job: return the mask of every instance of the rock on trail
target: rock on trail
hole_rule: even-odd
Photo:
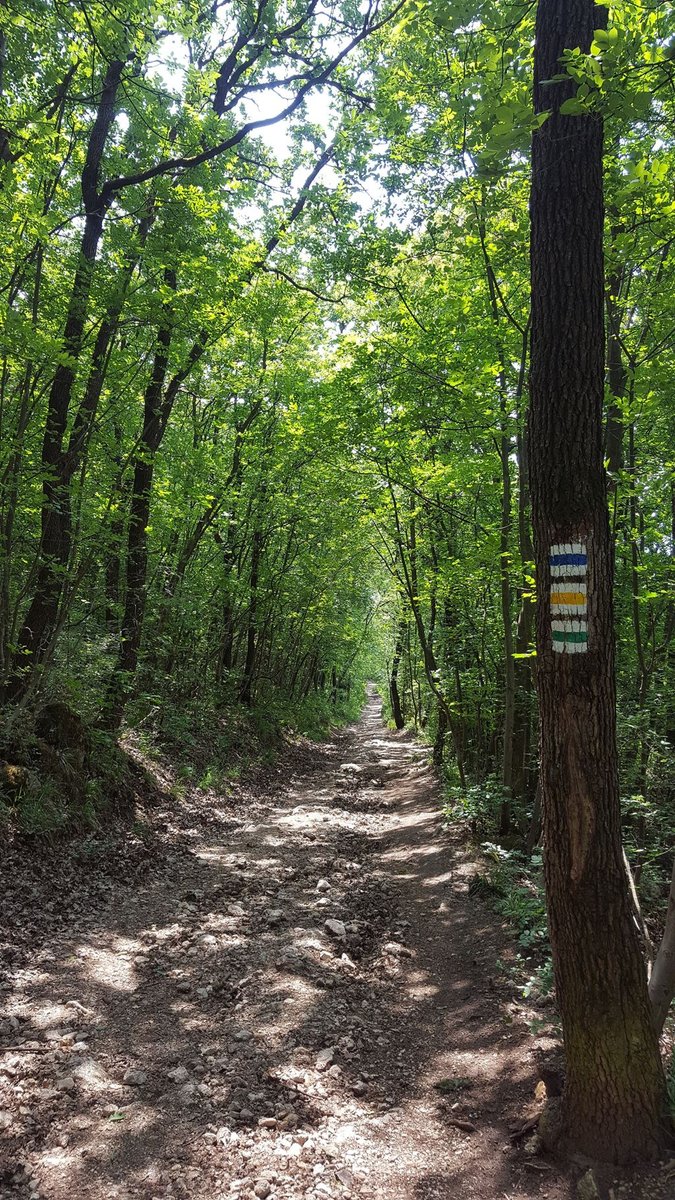
[[[555,1200],[572,1195],[570,1182],[546,1163],[536,1170],[508,1135],[532,1103],[536,1075],[530,1040],[495,963],[512,952],[497,917],[467,894],[473,863],[441,830],[438,787],[425,752],[410,736],[385,730],[377,697],[371,695],[360,722],[330,743],[298,747],[263,796],[237,800],[172,799],[161,856],[138,877],[97,892],[88,910],[82,901],[38,932],[0,997],[0,1086],[0,1197],[27,1200],[157,1200],[178,1196],[198,1200],[324,1200],[331,1197],[401,1200],[517,1200],[537,1196]]]

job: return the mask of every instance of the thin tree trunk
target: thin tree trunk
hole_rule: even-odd
[[[516,444],[519,482],[518,493],[518,536],[521,565],[520,606],[516,627],[515,651],[516,699],[513,762],[513,795],[518,798],[531,798],[536,788],[530,763],[530,751],[532,739],[532,719],[533,713],[532,692],[536,676],[536,659],[530,656],[533,636],[534,613],[533,590],[526,576],[531,570],[534,554],[530,525],[529,506],[527,432],[523,431],[517,435]],[[524,371],[525,359],[523,354],[522,366]]]
[[[500,369],[498,380],[499,386],[499,439],[497,443],[501,474],[500,551],[500,590],[501,610],[504,639],[504,703],[501,778],[504,799],[501,804],[498,826],[498,836],[506,836],[510,831],[512,814],[515,714],[516,702],[516,684],[511,603],[510,543],[512,526],[511,474],[510,468],[511,440],[508,433],[508,418],[506,388],[506,356],[500,326],[500,313],[498,283],[487,247],[485,213],[485,189],[482,187],[481,206],[477,207],[478,227],[484,261],[490,304],[495,332],[496,348]],[[523,387],[527,341],[524,337],[519,393]]]
[[[388,475],[388,483],[397,534],[397,551],[402,575],[401,584],[409,603],[422,653],[425,675],[429,688],[439,707],[444,709],[448,723],[452,728],[452,715],[440,684],[437,664],[432,645],[427,633],[420,603],[418,582],[416,522],[414,516],[409,520],[407,546],[400,519],[398,503],[392,482]],[[421,705],[419,699],[415,709],[421,713]]]
[[[26,436],[33,410],[31,400],[34,383],[34,364],[32,360],[26,363],[20,394],[19,408],[12,436],[12,446],[1,482],[3,518],[0,537],[2,548],[2,572],[0,584],[0,689],[4,689],[11,666],[12,657],[10,649],[12,628],[11,615],[11,571],[13,551],[14,525],[17,512],[21,474]],[[43,266],[43,248],[41,244],[37,247],[31,311],[32,327],[37,328]],[[5,436],[4,420],[2,426],[2,440]]]
[[[671,1003],[675,995],[675,863],[673,868],[665,928],[662,940],[652,968],[649,984],[649,995],[655,1028],[659,1034],[662,1029]]]
[[[501,607],[504,642],[504,707],[502,765],[502,784],[504,798],[501,804],[498,830],[499,836],[506,836],[510,831],[513,789],[513,764],[516,694],[516,684],[511,604],[510,543],[512,520],[510,468],[511,443],[506,431],[505,380],[502,372],[500,459],[502,482],[500,536],[500,587]]]
[[[649,731],[645,711],[652,671],[655,665],[654,655],[650,655],[651,663],[647,662],[643,632],[643,606],[641,602],[640,551],[639,543],[635,437],[635,424],[631,421],[628,428],[628,446],[629,514],[630,528],[628,532],[630,551],[631,609],[637,667],[635,692],[639,711],[642,717],[635,755],[637,774],[635,782],[636,790],[641,793],[645,791],[650,748]],[[644,826],[640,832],[644,837]],[[631,381],[631,393],[634,388]]]
[[[627,379],[620,339],[621,325],[621,312],[618,300],[621,289],[621,275],[616,271],[608,280],[606,305],[608,325],[607,348],[607,373],[610,398],[605,429],[605,453],[612,486],[616,486],[614,480],[623,466],[623,442],[624,430],[622,401],[625,394]]]
[[[442,767],[445,745],[445,737],[448,727],[447,719],[444,710],[439,708],[438,710],[436,734],[434,739],[432,759],[435,766],[438,768]]]
[[[402,619],[399,623],[389,679],[389,687],[392,712],[396,729],[403,730],[405,723],[398,685],[399,668],[403,651],[407,622]]]
[[[158,331],[152,371],[144,396],[144,417],[138,455],[134,467],[129,514],[126,559],[126,593],[117,660],[108,688],[102,718],[107,728],[116,729],[119,725],[138,661],[144,612],[148,553],[147,528],[149,524],[151,492],[154,470],[154,457],[163,436],[162,394],[167,373],[174,318],[173,303],[165,305],[163,320]],[[175,271],[166,271],[166,283],[174,290],[176,286]]]
[[[256,660],[259,576],[260,564],[263,545],[263,536],[261,528],[257,527],[254,532],[252,546],[250,580],[250,596],[247,620],[246,639],[246,654],[242,681],[239,693],[240,702],[250,708],[253,701],[253,682]]]
[[[224,595],[222,609],[222,625],[221,648],[218,661],[218,668],[216,676],[216,682],[221,683],[224,677],[229,674],[233,666],[235,622],[235,613],[232,582],[232,575],[236,562],[236,551],[234,541],[234,522],[231,517],[226,534],[224,539],[217,535],[217,540],[222,546],[224,574]]]

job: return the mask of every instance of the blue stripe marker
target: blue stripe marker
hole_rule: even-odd
[[[587,563],[587,556],[584,554],[558,554],[554,555],[550,555],[550,566],[585,566]]]

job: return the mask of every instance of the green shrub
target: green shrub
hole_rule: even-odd
[[[444,813],[448,820],[468,819],[474,822],[479,833],[494,830],[506,793],[500,779],[495,775],[490,775],[485,780],[468,786],[463,790],[456,786],[450,785],[446,802],[444,806]]]

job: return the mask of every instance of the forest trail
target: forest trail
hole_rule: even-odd
[[[171,807],[152,818],[168,831],[160,865],[87,912],[80,908],[35,942],[2,1001],[5,1045],[24,1042],[35,1050],[2,1053],[0,1196],[50,1200],[149,1200],[153,1197],[322,1199],[333,1197],[402,1200],[520,1200],[537,1195],[553,1200],[571,1195],[569,1180],[510,1146],[508,1131],[532,1110],[535,1073],[532,1038],[508,1011],[511,998],[496,961],[509,953],[507,936],[495,915],[467,893],[472,859],[440,830],[439,790],[425,751],[411,737],[384,729],[378,697],[372,693],[359,723],[326,744],[291,751],[270,795],[192,806],[169,829]]]

